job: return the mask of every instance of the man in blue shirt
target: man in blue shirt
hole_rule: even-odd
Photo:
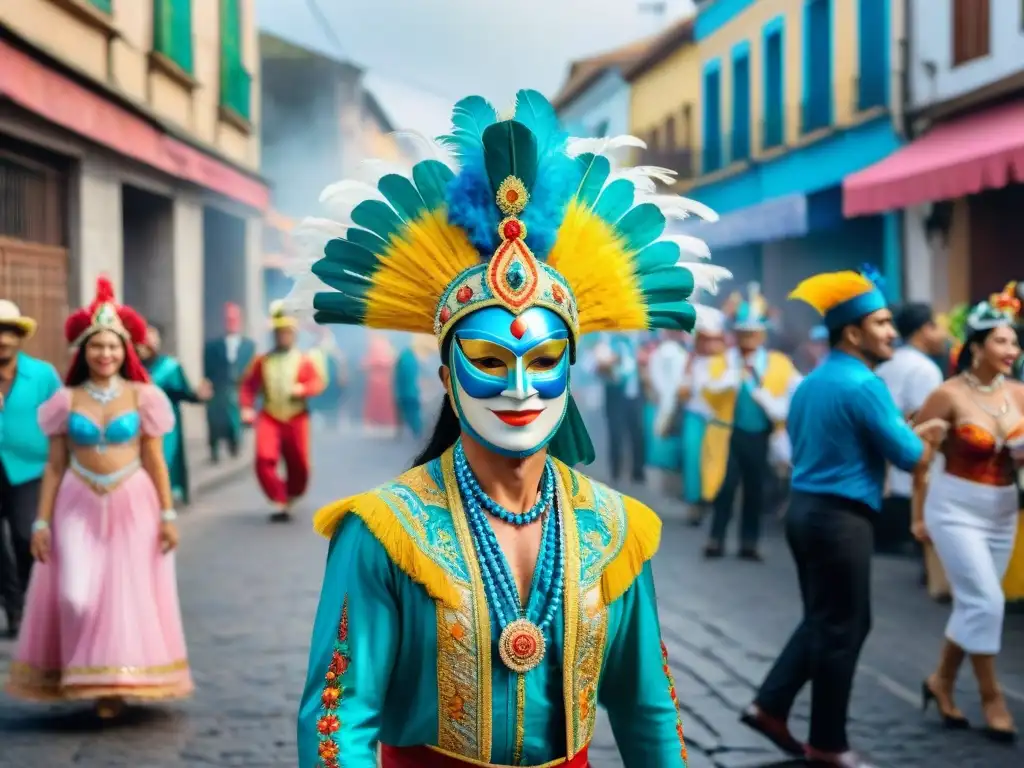
[[[605,333],[593,353],[596,372],[604,382],[604,403],[610,450],[611,475],[614,482],[620,479],[623,460],[623,447],[628,442],[631,462],[631,479],[639,484],[645,481],[645,460],[643,418],[643,394],[638,357],[639,343],[633,335],[625,333]]]
[[[13,302],[0,299],[0,588],[7,617],[8,634],[15,636],[19,628],[24,598],[32,565],[30,546],[33,523],[36,517],[40,484],[49,449],[49,441],[38,425],[36,415],[38,408],[59,390],[60,380],[53,366],[20,351],[23,342],[35,333],[36,321],[23,315]],[[3,544],[4,533],[9,537],[14,563]]]
[[[847,712],[857,660],[871,625],[870,566],[873,549],[873,518],[880,512],[887,462],[909,472],[928,464],[944,432],[941,424],[926,424],[912,430],[895,405],[885,384],[874,373],[875,366],[892,357],[896,333],[884,295],[868,277],[852,271],[809,277],[789,297],[807,302],[825,316],[831,352],[824,362],[804,379],[792,399],[787,425],[792,445],[792,497],[786,520],[786,537],[796,562],[805,615],[758,692],[754,702],[743,714],[741,720],[793,755],[805,755],[817,764],[854,768],[870,768],[867,761],[848,747],[846,728]],[[809,681],[813,688],[809,743],[803,746],[791,735],[786,721],[796,696]]]

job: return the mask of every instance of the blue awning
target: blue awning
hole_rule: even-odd
[[[788,195],[776,198],[722,215],[719,221],[714,223],[699,221],[681,223],[680,229],[683,233],[701,238],[712,248],[725,248],[805,236],[809,232],[808,198],[803,195]]]

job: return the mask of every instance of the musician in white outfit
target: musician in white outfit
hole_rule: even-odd
[[[979,684],[987,736],[998,741],[1014,741],[1017,733],[996,676],[995,659],[1000,650],[1004,612],[1002,581],[1008,565],[1017,530],[1018,510],[1015,469],[1024,458],[1024,385],[1008,378],[1021,349],[1013,325],[1015,311],[998,297],[974,307],[967,320],[968,335],[958,361],[958,374],[938,388],[917,412],[918,423],[941,418],[950,427],[943,445],[944,465],[933,469],[929,486],[927,467],[915,472],[912,532],[920,542],[931,540],[947,574],[953,593],[953,607],[936,671],[922,683],[923,704],[935,700],[945,727],[964,728],[969,725],[954,701],[955,678],[965,656],[969,656]]]

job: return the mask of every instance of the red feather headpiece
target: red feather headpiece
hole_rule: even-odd
[[[73,345],[78,346],[89,336],[99,331],[108,330],[117,333],[129,345],[144,343],[147,327],[146,321],[132,308],[116,303],[112,284],[107,277],[101,276],[97,281],[96,296],[90,305],[77,311],[69,316],[65,324],[65,337]]]

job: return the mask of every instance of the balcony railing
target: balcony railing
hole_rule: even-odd
[[[675,171],[679,180],[691,179],[695,177],[697,169],[694,160],[694,150],[690,148],[662,149],[649,148],[640,154],[639,164],[664,168]]]

